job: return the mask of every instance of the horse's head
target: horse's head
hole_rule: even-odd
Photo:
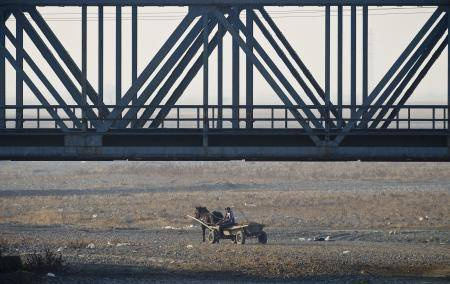
[[[198,206],[198,207],[194,208],[196,209],[195,212],[195,218],[200,219],[200,217],[204,215],[204,214],[209,212],[207,208],[205,207]]]

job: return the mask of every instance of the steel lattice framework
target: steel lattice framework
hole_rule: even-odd
[[[447,75],[443,74],[442,79],[448,82],[447,105],[412,105],[407,102],[438,58],[449,45],[450,7],[448,0],[223,0],[122,0],[3,0],[0,4],[0,159],[75,160],[142,159],[157,160],[227,160],[231,159],[272,160],[450,160],[450,55]],[[368,86],[368,30],[370,6],[434,6],[434,12],[371,91]],[[322,6],[325,12],[325,83],[320,84],[268,12],[265,6]],[[121,8],[132,6],[132,31],[131,35],[132,85],[122,94],[122,65],[116,65],[116,104],[105,105],[103,92],[104,74],[104,6],[116,6],[116,58],[119,63],[122,56]],[[187,13],[142,71],[138,75],[137,30],[140,6],[188,6]],[[81,6],[81,65],[78,64],[38,10],[40,6]],[[87,6],[98,6],[98,89],[94,88],[87,78]],[[350,105],[343,105],[343,9],[351,6],[351,52]],[[228,33],[232,39],[232,105],[223,104],[223,39]],[[283,104],[279,105],[254,105],[254,71],[258,71]],[[25,33],[76,104],[69,104],[48,78],[46,73],[24,46]],[[199,105],[181,105],[177,103],[196,75],[203,74],[203,103]],[[6,105],[6,62],[12,66],[16,75],[15,105]],[[357,7],[362,10],[362,68],[357,73]],[[217,60],[217,104],[210,101],[210,60]],[[331,50],[331,7],[337,7],[337,52]],[[331,100],[331,58],[337,55],[337,101]],[[273,58],[254,35],[255,27],[279,57]],[[24,105],[24,84],[41,104]],[[246,54],[245,82],[240,82],[239,52]],[[240,102],[240,84],[245,83],[245,105]],[[16,20],[15,31],[9,29],[6,22],[12,19]],[[357,92],[357,81],[362,77],[362,93]],[[244,10],[246,15],[244,22],[239,16]],[[362,97],[362,104],[357,104],[357,96]],[[289,71],[290,80],[280,64]],[[217,50],[217,59],[211,56]]]

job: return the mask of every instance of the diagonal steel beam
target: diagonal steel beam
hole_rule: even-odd
[[[71,95],[77,104],[81,107],[83,104],[83,100],[80,92],[73,82],[71,80],[44,42],[39,36],[35,29],[27,19],[22,12],[15,11],[14,15],[17,21],[19,21],[29,37],[42,55],[46,60],[52,69],[64,85]],[[87,114],[88,118],[95,127],[99,127],[99,122],[96,115],[91,108],[87,108]]]
[[[320,112],[324,117],[324,112],[322,108],[321,104],[307,84],[293,65],[269,31],[264,25],[257,15],[257,14],[252,11],[252,15],[255,22],[265,37],[266,38],[282,60],[286,65],[291,73],[300,85],[305,92],[305,93],[311,101],[317,107]],[[330,107],[331,111],[336,118],[338,118],[339,114],[333,104],[332,105],[330,101]],[[332,124],[334,127],[335,125],[333,122]]]
[[[434,28],[432,31],[413,54],[410,58],[397,74],[389,85],[382,94],[377,100],[375,104],[372,105],[368,112],[363,115],[361,122],[362,125],[366,125],[373,117],[380,107],[385,103],[387,99],[392,93],[396,87],[400,84],[402,79],[406,76],[408,71],[412,68],[414,64],[427,49],[430,46],[434,47],[439,39],[445,31],[446,27],[446,19],[444,16],[440,21]]]
[[[139,106],[143,106],[167,75],[174,67],[175,65],[193,42],[200,32],[202,28],[202,22],[198,20],[188,33],[165,63],[143,91],[139,97],[138,97],[136,105]],[[130,109],[122,119],[116,123],[116,128],[125,128],[131,121],[133,116],[137,115],[139,108],[135,107]]]
[[[381,92],[392,77],[398,70],[411,53],[416,47],[432,26],[435,23],[442,13],[442,8],[438,7],[418,32],[402,53],[399,57],[390,68],[384,76],[370,94],[367,98],[366,102],[364,102],[361,108],[357,112],[355,116],[355,120],[353,120],[344,127],[339,135],[338,134],[334,140],[336,145],[339,145],[345,137],[357,124],[359,118],[366,112],[368,108]]]
[[[74,77],[81,86],[83,83],[83,76],[82,72],[78,66],[59,40],[42,16],[36,8],[28,10],[28,12],[36,24],[45,36]],[[103,102],[98,101],[98,94],[89,82],[87,80],[87,94],[90,99],[94,104],[98,102],[100,103],[99,107],[99,111],[108,114],[109,112],[108,107],[107,109]]]
[[[444,40],[435,51],[429,60],[421,70],[416,78],[407,90],[403,96],[395,107],[391,112],[391,113],[381,127],[383,129],[388,128],[392,121],[398,114],[401,108],[411,96],[417,87],[426,75],[448,45],[448,40],[449,36],[447,35]]]
[[[177,65],[174,69],[171,74],[168,78],[155,96],[152,100],[139,119],[135,127],[139,128],[143,127],[148,120],[158,108],[164,98],[168,93],[188,65],[193,59],[196,54],[200,49],[203,43],[203,37],[204,32],[202,31],[197,37],[194,42],[184,56]],[[208,37],[212,31],[217,22],[216,20],[210,20],[207,27],[208,33]],[[159,121],[155,120],[150,127],[155,124],[159,125]]]
[[[237,40],[240,47],[253,62],[254,66],[258,69],[261,74],[271,86],[286,106],[303,128],[306,133],[310,134],[309,136],[317,146],[321,145],[323,143],[320,139],[313,131],[309,125],[305,121],[303,117],[293,105],[289,99],[284,93],[283,91],[265,68],[263,64],[259,60],[250,50],[247,46],[244,40],[239,36],[239,30],[235,29],[228,21],[222,13],[216,8],[210,8],[212,12],[218,20],[232,36],[234,38]],[[255,40],[255,47],[257,46]]]
[[[155,128],[159,127],[162,122],[169,113],[172,106],[174,106],[178,100],[182,95],[186,89],[201,69],[203,62],[203,55],[199,55],[197,59],[188,71],[185,76],[174,91],[167,101],[164,106],[159,112],[155,118],[152,122],[150,126],[151,128]],[[218,30],[211,40],[208,46],[208,56],[211,56],[212,53],[222,40],[226,32],[220,25]],[[227,20],[230,18],[228,16]]]
[[[8,39],[15,48],[17,55],[24,59],[31,69],[37,76],[52,95],[68,116],[71,120],[78,128],[82,128],[82,125],[74,113],[70,109],[64,100],[60,95],[37,65],[29,55],[23,48],[23,47],[19,45],[17,40],[9,29],[7,28],[6,33]],[[20,63],[16,60],[19,68],[23,70]]]
[[[373,121],[370,126],[372,129],[377,127],[384,117],[390,110],[392,106],[398,98],[406,88],[418,71],[422,65],[431,53],[434,48],[437,44],[439,40],[443,36],[445,32],[445,27],[427,46],[423,51],[418,60],[414,64],[414,66],[410,69],[397,88],[389,99],[386,104],[385,103],[376,117]]]
[[[0,44],[0,51],[3,57],[7,59],[16,71],[16,74],[21,77],[24,82],[25,82],[36,97],[46,109],[50,115],[55,121],[60,128],[64,130],[64,131],[68,129],[67,127],[60,117],[54,109],[49,103],[30,78],[23,70],[14,58],[12,54],[8,51],[4,45]]]
[[[98,129],[99,132],[105,132],[112,126],[114,122],[120,115],[123,111],[135,97],[137,92],[143,87],[145,83],[148,79],[154,72],[164,59],[170,51],[174,45],[181,37],[191,24],[195,18],[190,12],[189,12],[175,29],[153,58],[150,61],[136,80],[128,90],[117,105],[106,118],[104,123],[101,128]],[[135,105],[136,107],[138,104],[138,100],[136,100]]]
[[[321,98],[325,101],[325,95],[324,91],[319,84],[310,71],[304,63],[281,31],[265,9],[263,8],[258,9],[265,20],[269,25],[281,42],[286,49],[304,74]]]
[[[284,75],[256,39],[255,38],[252,42],[255,49],[260,55],[263,60],[281,83],[298,105],[301,106],[305,114],[314,126],[319,129],[323,129],[324,128],[317,118],[307,106],[304,101],[303,101]],[[247,34],[247,29],[240,19],[235,19],[238,30],[242,31],[244,35]]]

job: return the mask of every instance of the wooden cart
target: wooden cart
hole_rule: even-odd
[[[262,244],[267,244],[267,233],[263,230],[264,226],[263,224],[255,223],[254,222],[246,224],[237,224],[231,227],[222,228],[223,233],[220,235],[220,226],[207,224],[196,218],[188,215],[186,216],[194,220],[209,229],[208,238],[209,244],[218,243],[220,239],[229,239],[233,241],[238,244],[245,244],[246,239],[251,238],[257,238],[258,242]]]

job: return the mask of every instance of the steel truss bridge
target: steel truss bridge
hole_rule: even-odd
[[[446,105],[413,105],[408,103],[415,90],[444,50],[449,47],[450,7],[448,0],[158,0],[1,0],[0,8],[0,159],[25,160],[109,160],[113,159],[176,160],[428,160],[450,161],[450,87],[443,93]],[[435,10],[372,90],[368,89],[368,11],[371,6],[434,6]],[[319,6],[324,8],[325,64],[325,83],[319,83],[267,10],[267,6]],[[142,71],[138,74],[137,37],[139,10],[140,6],[189,6],[184,17]],[[39,11],[41,6],[81,6],[81,65],[77,63]],[[98,88],[94,89],[88,79],[87,30],[87,9],[90,5],[98,8],[98,63]],[[121,92],[122,48],[121,11],[124,6],[131,6],[132,84],[125,93]],[[351,54],[350,67],[350,105],[343,105],[343,7],[350,7]],[[104,48],[114,48],[117,59],[115,105],[104,104]],[[232,104],[224,105],[224,74],[223,40],[226,33],[232,36],[232,93]],[[282,105],[254,105],[254,71],[258,71],[281,101]],[[68,103],[55,86],[24,44],[25,34],[75,103]],[[197,74],[203,75],[202,105],[182,105],[177,103]],[[116,45],[111,47],[104,45],[104,6],[116,6]],[[210,100],[210,60],[217,60],[217,101]],[[337,56],[337,101],[331,101],[331,56]],[[7,104],[6,84],[15,84],[15,105]],[[35,105],[24,104],[24,85],[41,104]],[[240,82],[239,54],[242,50],[245,55],[245,82]],[[15,82],[6,82],[6,63],[11,65],[15,73]],[[362,10],[362,39],[357,38],[357,13]],[[262,40],[268,41],[278,57],[270,56],[261,44]],[[331,31],[337,31],[337,51],[331,51]],[[330,8],[337,9],[337,26],[331,26]],[[357,42],[362,40],[362,62],[357,62]],[[240,86],[245,83],[245,102],[240,101]],[[295,80],[287,79],[286,72],[281,71],[282,64]],[[362,80],[362,92],[357,92],[357,80]],[[9,20],[15,20],[15,30],[8,28]],[[441,78],[450,84],[449,72]],[[254,36],[255,29],[259,29],[260,38]],[[243,11],[246,15],[244,21],[239,16]],[[362,104],[357,104],[357,98],[362,98]],[[216,50],[217,57],[210,56]]]

